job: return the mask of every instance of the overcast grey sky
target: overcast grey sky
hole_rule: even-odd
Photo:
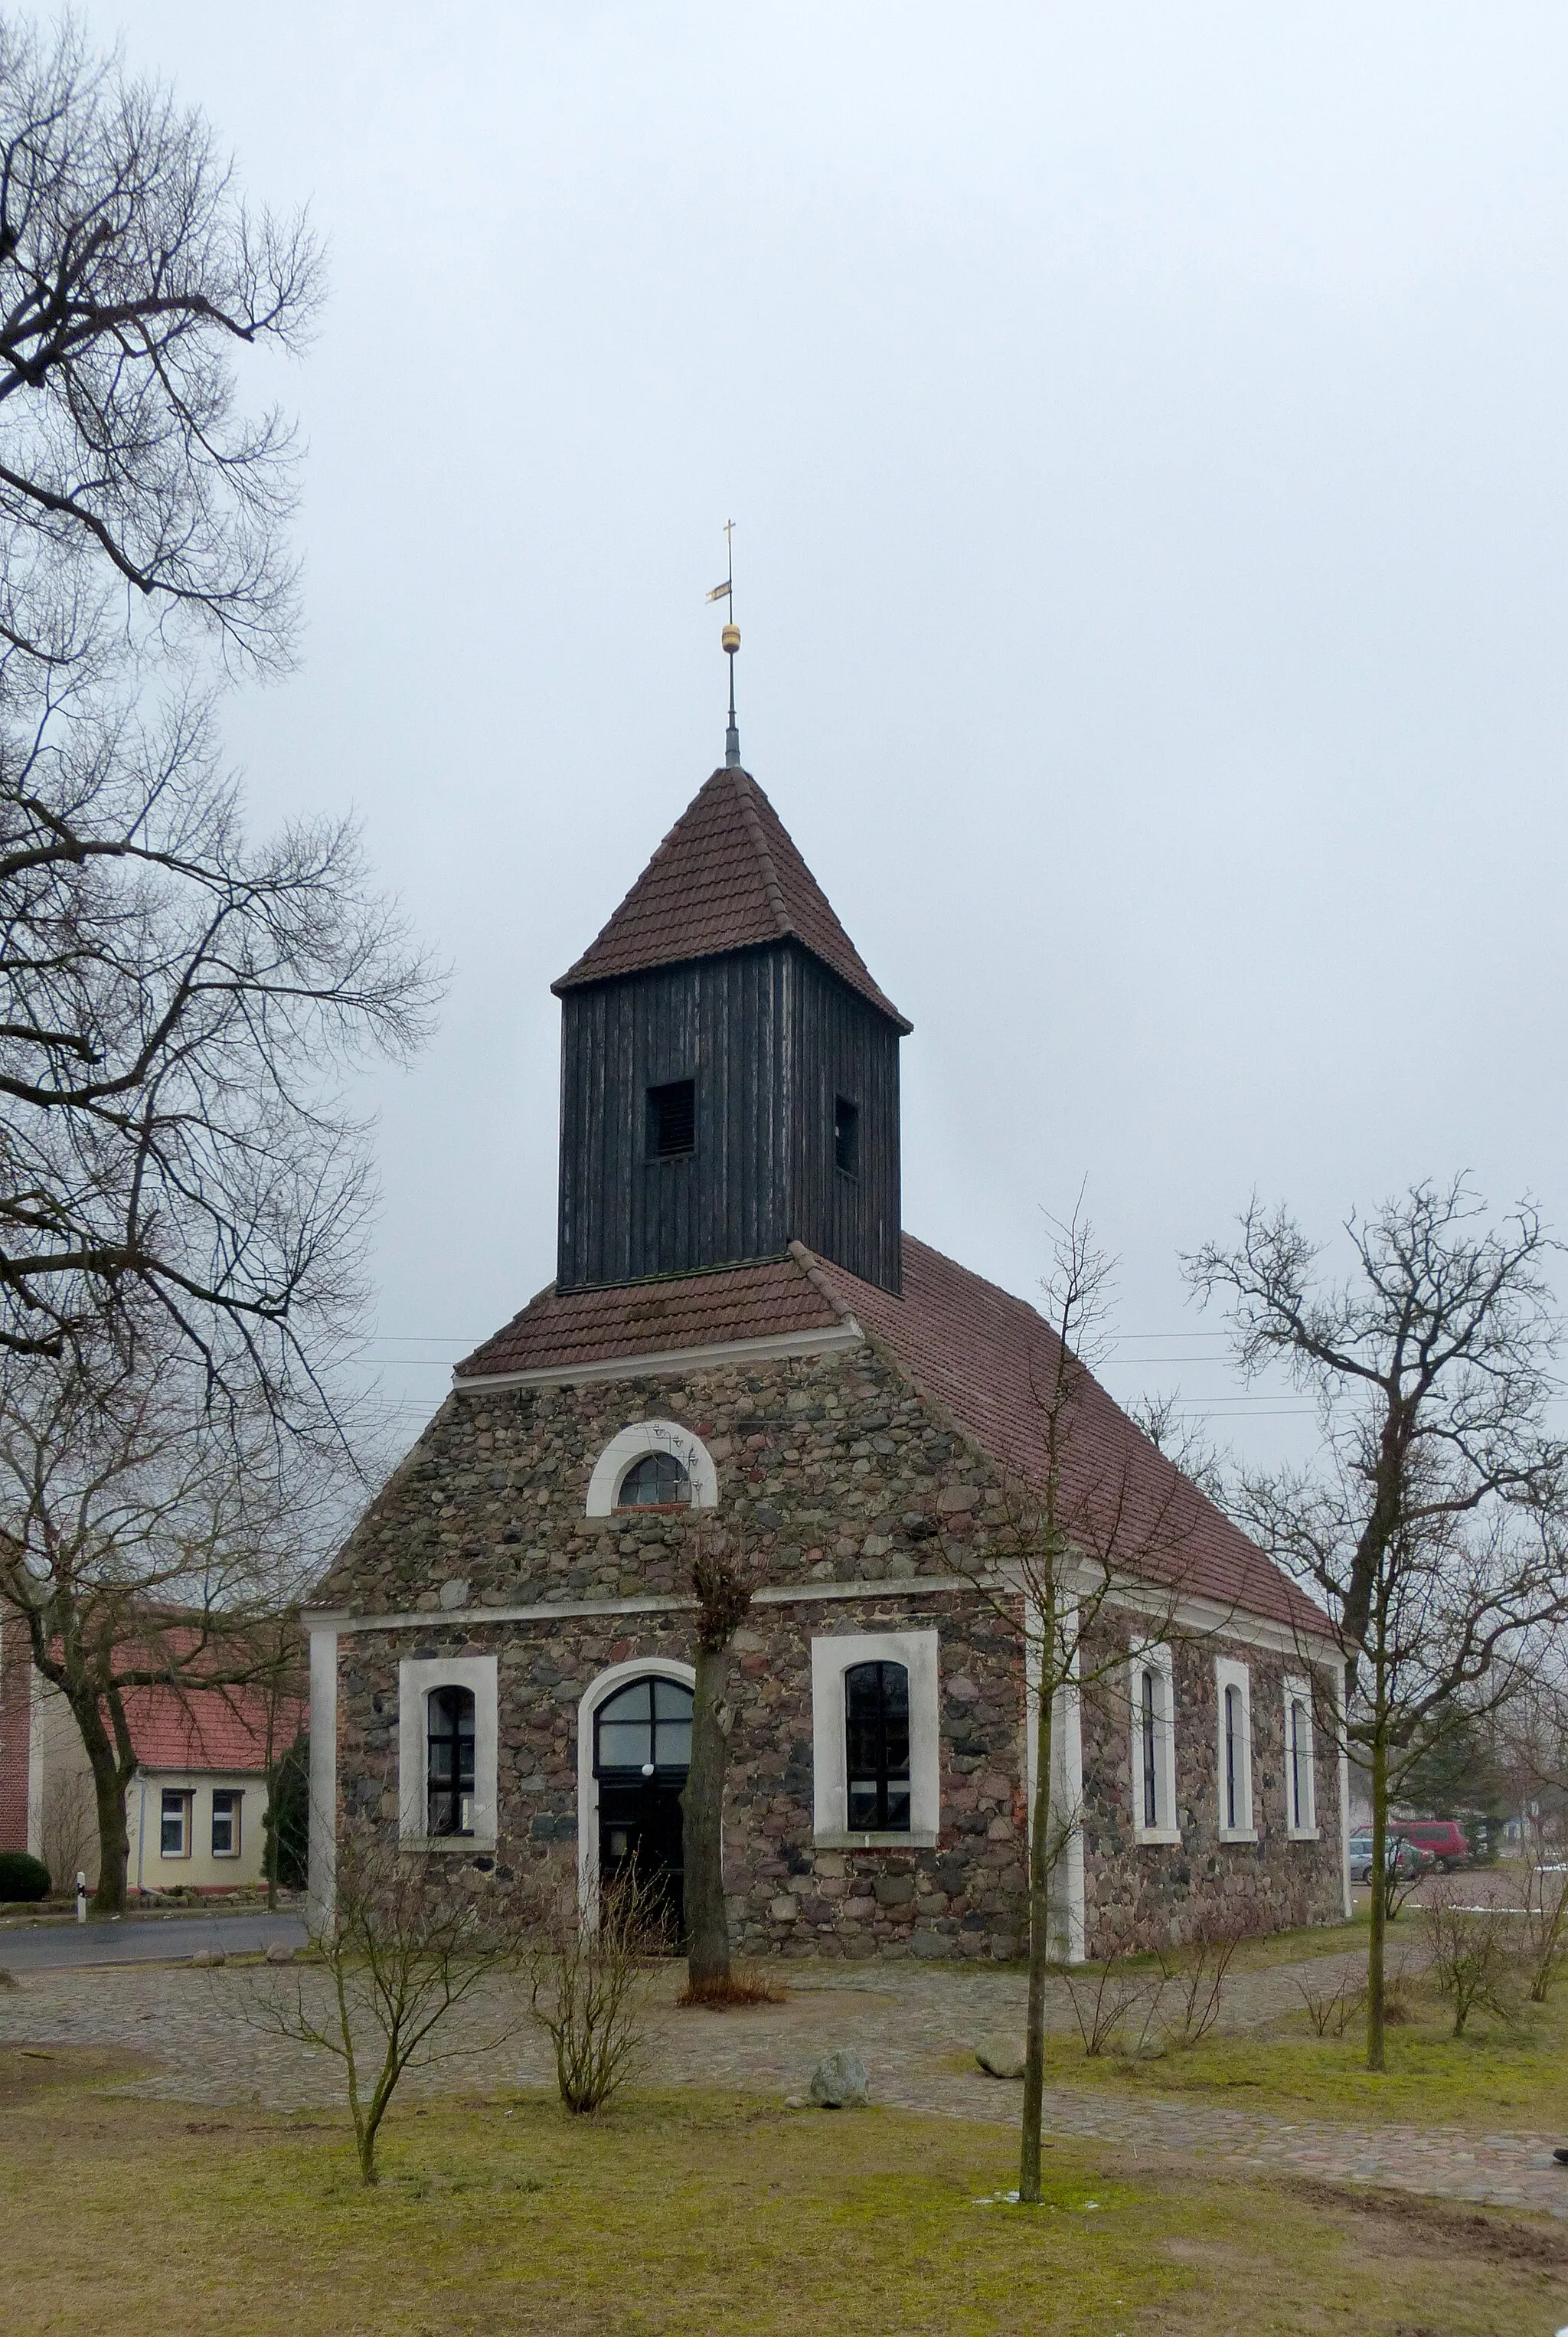
[[[1560,6],[1331,5],[569,5],[91,0],[87,22],[204,107],[259,197],[309,201],[331,248],[332,298],[316,353],[285,385],[311,445],[301,525],[308,621],[298,677],[234,699],[226,719],[259,823],[302,806],[358,807],[375,862],[456,975],[438,1041],[413,1076],[383,1083],[377,1355],[411,1433],[442,1392],[445,1364],[516,1310],[553,1272],[558,1009],[547,988],[598,929],[722,751],[724,672],[707,589],[735,516],[742,749],[914,1037],[905,1043],[905,1223],[975,1268],[1029,1295],[1077,1186],[1121,1266],[1116,1393],[1176,1382],[1236,1432],[1217,1344],[1184,1305],[1176,1253],[1222,1229],[1255,1186],[1321,1229],[1412,1178],[1467,1168],[1495,1201],[1531,1188],[1566,1223],[1562,1059],[1564,704],[1568,16]],[[1242,1433],[1260,1455],[1293,1431],[1264,1401]]]

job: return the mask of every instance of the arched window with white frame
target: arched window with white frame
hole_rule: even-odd
[[[1136,1650],[1130,1667],[1131,1743],[1135,1840],[1144,1843],[1175,1843],[1181,1839],[1177,1815],[1174,1747],[1174,1703],[1172,1654],[1168,1647],[1153,1646]]]
[[[1308,1681],[1292,1677],[1284,1683],[1285,1770],[1288,1835],[1294,1840],[1317,1840],[1318,1831],[1315,1794],[1315,1762],[1311,1691]]]
[[[586,1502],[586,1515],[606,1519],[622,1511],[690,1508],[706,1511],[717,1506],[717,1469],[703,1441],[680,1423],[657,1419],[636,1422],[618,1433],[599,1453],[591,1470]]]
[[[1218,1716],[1218,1762],[1219,1840],[1248,1843],[1257,1839],[1253,1821],[1250,1677],[1247,1666],[1231,1658],[1216,1657],[1215,1667]]]

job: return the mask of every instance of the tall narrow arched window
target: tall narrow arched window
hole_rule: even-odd
[[[1290,1832],[1303,1838],[1316,1832],[1315,1791],[1310,1692],[1305,1682],[1286,1682],[1286,1711],[1289,1820]]]
[[[1224,1824],[1230,1830],[1240,1830],[1245,1823],[1241,1812],[1244,1755],[1242,1746],[1243,1711],[1241,1690],[1236,1685],[1227,1685],[1224,1690]]]
[[[1156,1751],[1156,1692],[1154,1672],[1145,1667],[1141,1674],[1140,1723],[1144,1825],[1152,1830],[1159,1824],[1158,1771]]]
[[[472,1689],[446,1685],[432,1690],[427,1697],[427,1824],[430,1837],[472,1835],[473,1831],[475,1774],[475,1699]]]
[[[847,1821],[850,1833],[908,1832],[911,1827],[910,1710],[909,1672],[901,1662],[881,1661],[852,1665],[845,1673]]]

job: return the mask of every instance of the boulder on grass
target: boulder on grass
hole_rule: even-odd
[[[869,2080],[865,2064],[858,2053],[850,2049],[841,2049],[824,2057],[813,2071],[810,2089],[811,2100],[821,2107],[836,2108],[867,2106],[869,2099]]]
[[[190,1959],[191,1967],[201,1969],[209,1969],[223,1966],[226,1961],[225,1951],[220,1949],[201,1949],[193,1953]]]
[[[1019,2079],[1025,2075],[1026,2051],[1022,2041],[998,2036],[992,2036],[982,2039],[976,2049],[976,2059],[982,2070],[998,2079]]]
[[[291,1963],[295,1960],[296,1951],[292,1945],[283,1941],[276,1941],[269,1943],[266,1951],[266,1962],[269,1965],[280,1965]]]

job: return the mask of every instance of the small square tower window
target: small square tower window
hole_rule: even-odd
[[[686,1079],[648,1089],[648,1149],[651,1158],[667,1159],[693,1154],[696,1149],[695,1111],[695,1080]]]
[[[842,1096],[835,1098],[834,1115],[834,1141],[835,1165],[838,1170],[852,1178],[859,1177],[859,1132],[860,1114],[858,1105]]]

